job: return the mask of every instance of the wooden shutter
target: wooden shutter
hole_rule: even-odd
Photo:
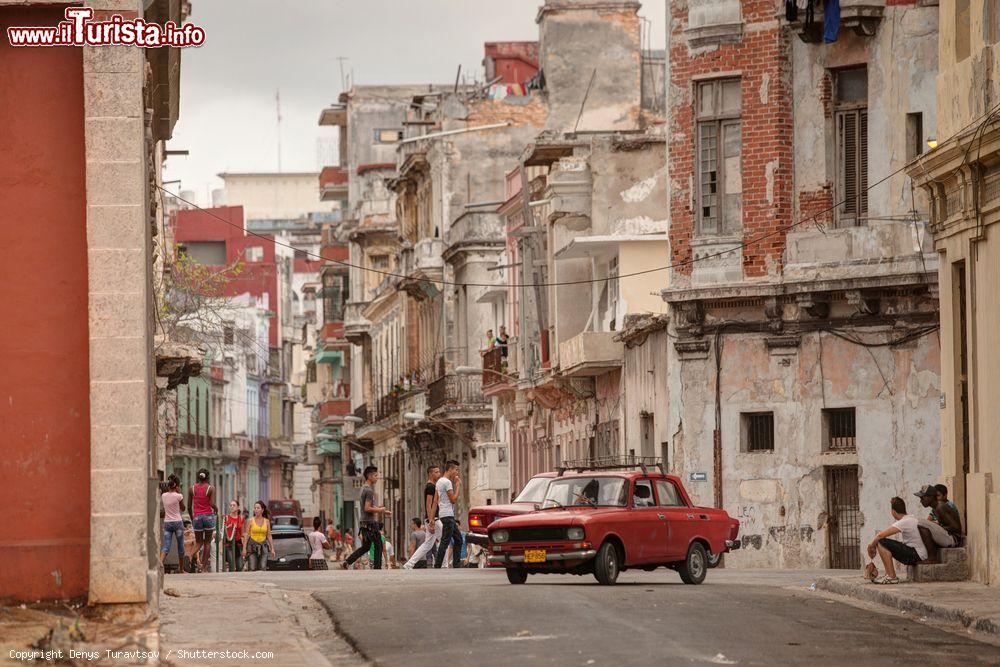
[[[862,223],[868,212],[868,152],[867,109],[854,109],[837,113],[836,118],[837,123],[838,201],[840,201],[838,220],[839,226],[854,226]]]
[[[868,213],[868,152],[867,109],[862,109],[857,112],[858,118],[858,135],[856,152],[858,156],[857,167],[858,195],[857,214],[858,218],[866,218]]]

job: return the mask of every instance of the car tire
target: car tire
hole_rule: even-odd
[[[598,582],[603,585],[614,585],[620,571],[619,555],[615,546],[609,542],[605,542],[598,551],[594,561],[594,575]]]
[[[723,555],[722,553],[716,554],[708,553],[707,558],[707,565],[709,569],[713,569],[717,567],[721,564]]]
[[[704,581],[708,567],[708,556],[706,550],[701,544],[696,542],[690,546],[685,560],[678,569],[681,578],[684,583],[693,585],[700,584]]]
[[[523,584],[526,582],[528,574],[527,570],[518,568],[506,568],[506,572],[508,580],[511,584]]]

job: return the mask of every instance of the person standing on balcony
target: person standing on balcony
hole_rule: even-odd
[[[436,484],[442,477],[439,466],[432,465],[427,468],[427,482],[424,488],[424,505],[426,521],[426,533],[425,537],[404,565],[404,569],[412,569],[430,553],[436,554],[435,547],[439,542],[443,531],[442,521],[438,518],[439,506],[438,495]]]
[[[492,329],[487,329],[485,339],[485,347],[480,350],[481,355],[484,355],[491,350],[497,345],[497,340],[495,337]]]
[[[361,545],[341,564],[342,569],[350,569],[354,563],[369,551],[373,544],[378,545],[373,554],[374,558],[373,569],[381,569],[382,563],[381,526],[379,522],[380,518],[392,516],[392,512],[383,506],[378,506],[375,491],[375,485],[378,479],[378,468],[373,465],[368,465],[363,472],[365,485],[360,494],[361,516],[361,524],[359,530],[362,541]]]
[[[436,488],[439,505],[439,514],[442,526],[442,534],[435,561],[435,569],[441,569],[449,546],[452,546],[452,567],[458,569],[461,565],[462,536],[456,518],[456,505],[461,495],[462,484],[459,473],[459,462],[452,460],[446,462],[444,475],[437,481]]]
[[[508,356],[508,346],[509,336],[506,331],[505,325],[501,325],[499,328],[499,333],[496,337],[496,346],[500,348],[502,357],[505,358]]]
[[[203,468],[198,471],[196,476],[197,482],[188,490],[188,504],[199,552],[199,572],[206,572],[210,570],[211,541],[216,528],[216,517],[218,509],[215,503],[215,489],[208,483],[209,471]]]

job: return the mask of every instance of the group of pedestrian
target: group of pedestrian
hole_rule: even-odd
[[[461,566],[462,535],[456,519],[456,505],[461,494],[462,484],[459,463],[453,460],[447,460],[443,474],[439,466],[432,465],[427,468],[427,480],[424,490],[424,522],[421,531],[415,531],[411,534],[413,543],[417,542],[417,532],[422,533],[422,541],[412,553],[404,568],[413,569],[420,562],[433,554],[433,568],[441,568],[450,546],[452,567],[457,568]]]
[[[894,520],[892,524],[879,532],[867,547],[867,553],[871,561],[866,567],[874,584],[899,584],[894,561],[906,565],[937,562],[937,549],[962,546],[964,538],[960,514],[955,503],[948,499],[948,488],[944,485],[928,485],[923,486],[914,495],[920,499],[921,506],[930,510],[926,519],[916,517],[907,513],[906,503],[901,497],[893,497],[890,501],[890,512]],[[878,578],[877,567],[873,561],[878,554],[884,569],[884,576]]]
[[[165,484],[166,488],[161,495],[161,516],[163,520],[163,536],[161,552],[161,564],[165,562],[175,541],[177,545],[179,571],[211,572],[211,554],[218,512],[214,487],[209,482],[209,470],[202,468],[196,474],[196,480],[185,496],[181,491],[180,479],[171,473]],[[242,571],[245,567],[252,571],[265,569],[268,552],[275,557],[271,528],[267,506],[263,501],[254,502],[252,516],[248,518],[243,515],[239,502],[232,499],[222,525],[223,562],[227,571]],[[185,520],[181,514],[187,510],[190,520]]]
[[[185,503],[185,496],[181,491],[180,479],[175,475],[168,476],[165,489],[161,494],[161,508],[160,513],[163,520],[163,535],[160,559],[163,565],[170,552],[172,544],[176,541],[178,557],[178,571],[185,572],[185,562],[189,563],[193,572],[205,572],[210,570],[211,546],[215,529],[215,519],[218,509],[215,503],[214,488],[208,483],[209,473],[204,467],[196,473],[196,482],[188,491]],[[182,512],[189,513],[190,520],[185,522]],[[193,541],[194,549],[190,548]]]

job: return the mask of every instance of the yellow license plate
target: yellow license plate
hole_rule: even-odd
[[[540,563],[545,562],[546,556],[546,551],[538,549],[526,549],[524,553],[524,563]]]

